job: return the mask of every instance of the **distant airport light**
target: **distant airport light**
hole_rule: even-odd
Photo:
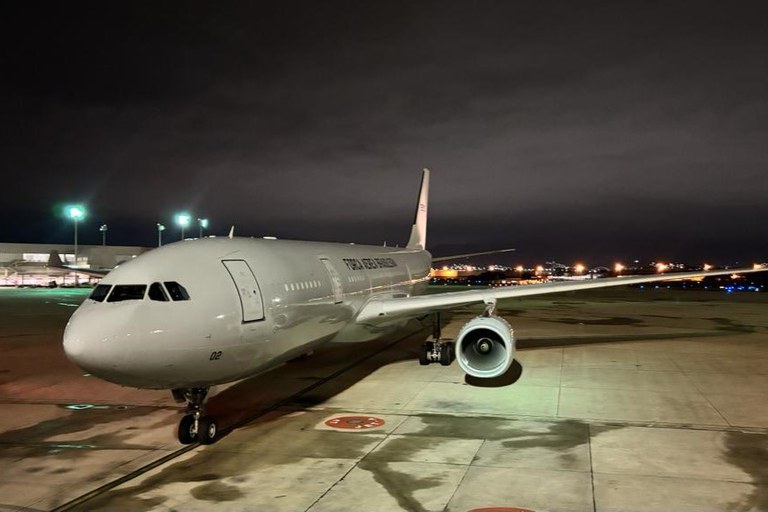
[[[518,273],[522,273],[524,271],[524,267],[521,265],[519,265],[515,267],[515,271]]]
[[[158,247],[162,246],[162,232],[166,229],[164,225],[160,223],[157,223],[156,226],[157,226],[158,236]]]
[[[703,268],[704,271],[708,271],[712,269],[714,267],[710,264],[705,263],[702,268]]]
[[[197,221],[198,221],[199,231],[199,238],[203,238],[203,230],[208,228],[208,219],[206,218],[198,218]]]
[[[540,274],[544,272],[544,267],[540,265],[539,265],[535,267],[535,272],[536,274]]]
[[[624,271],[626,267],[623,264],[619,263],[615,263],[614,268],[615,273],[619,274],[620,273]]]
[[[65,208],[66,215],[73,220],[74,224],[74,265],[77,265],[78,255],[78,221],[84,219],[86,212],[85,208],[81,205],[70,205]]]
[[[668,270],[669,269],[669,265],[664,263],[658,263],[656,264],[657,272],[662,273]]]
[[[584,272],[586,269],[585,265],[580,263],[576,263],[578,264],[574,265],[574,269],[575,273],[580,274],[584,273]]]
[[[758,270],[758,269],[762,269],[763,267],[763,265],[759,264],[753,264],[753,269]]]
[[[183,240],[185,237],[185,230],[189,225],[191,221],[191,215],[184,213],[175,215],[175,220],[181,231],[181,239]]]

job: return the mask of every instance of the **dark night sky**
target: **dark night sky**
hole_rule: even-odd
[[[2,214],[0,241],[69,242],[72,224],[61,218],[56,205],[74,201],[86,202],[91,213],[81,230],[81,243],[98,243],[98,225],[108,223],[110,243],[153,245],[157,220],[169,225],[167,240],[178,236],[170,217],[181,208],[211,219],[213,233],[225,234],[233,223],[237,234],[365,243],[403,243],[407,237],[422,166],[432,168],[429,246],[436,253],[517,246],[509,263],[584,258],[596,263],[619,258],[705,258],[721,262],[766,260],[768,207],[768,17],[759,3],[735,2],[326,2],[251,2],[19,2],[5,7],[1,22]]]

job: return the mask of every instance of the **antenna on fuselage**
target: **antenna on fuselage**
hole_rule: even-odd
[[[234,225],[232,225],[230,230],[228,236],[229,239],[233,239],[234,235]]]

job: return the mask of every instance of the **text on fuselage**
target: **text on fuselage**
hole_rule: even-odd
[[[343,258],[342,260],[349,270],[355,270],[372,269],[383,268],[390,268],[397,267],[397,264],[394,259],[390,258]]]

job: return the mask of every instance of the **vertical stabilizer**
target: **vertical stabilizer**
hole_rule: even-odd
[[[57,268],[63,268],[64,265],[59,254],[57,250],[50,250],[49,257],[47,265],[48,267]]]
[[[414,221],[409,240],[406,247],[409,249],[417,249],[426,250],[427,221],[429,188],[429,178],[430,172],[427,168],[423,168],[423,174]]]

